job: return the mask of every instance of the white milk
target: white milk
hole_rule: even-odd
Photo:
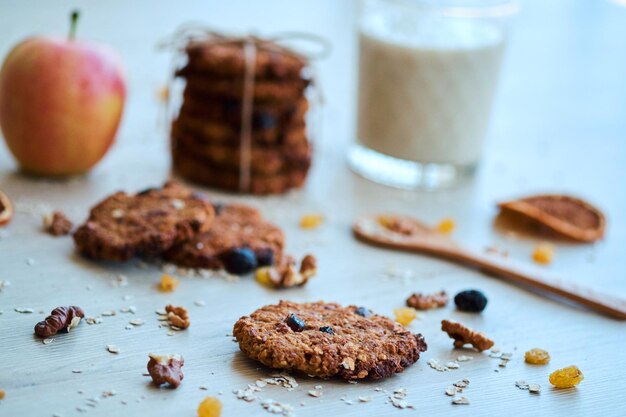
[[[370,16],[361,24],[360,33],[358,123],[357,130],[359,141],[364,146],[390,156],[423,163],[447,163],[457,165],[471,165],[477,163],[480,158],[504,46],[504,36],[499,27],[487,22],[425,16],[416,22],[415,18],[405,21],[396,19],[393,23],[381,16]]]

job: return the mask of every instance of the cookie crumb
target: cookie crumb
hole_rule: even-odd
[[[73,224],[61,211],[56,211],[51,214],[45,216],[43,222],[45,231],[50,234],[54,236],[61,236],[66,235],[70,233],[73,226]]]
[[[441,329],[447,333],[450,337],[454,339],[454,348],[460,348],[467,344],[470,344],[480,351],[484,351],[490,348],[494,345],[494,342],[481,332],[478,332],[471,329],[458,322],[450,320],[442,320],[442,325]]]
[[[457,405],[468,405],[470,404],[469,400],[465,397],[457,397],[452,400],[452,404]]]

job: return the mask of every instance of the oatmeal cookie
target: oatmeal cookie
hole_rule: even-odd
[[[248,356],[272,368],[292,370],[319,377],[340,377],[346,380],[371,379],[380,379],[402,371],[417,361],[421,352],[428,348],[421,334],[414,334],[384,316],[361,314],[360,309],[354,306],[342,307],[338,304],[321,302],[309,303],[298,303],[282,301],[278,304],[262,307],[249,316],[244,316],[235,323],[233,333],[242,351]]]
[[[277,262],[281,259],[284,245],[284,234],[279,228],[264,220],[257,209],[244,205],[232,204],[218,207],[216,217],[208,231],[195,236],[190,240],[174,247],[165,254],[166,259],[180,266],[196,268],[221,269],[225,267],[224,260],[230,251],[241,248],[249,248],[255,253],[257,257],[266,256],[271,250],[273,262]]]
[[[257,78],[254,83],[253,98],[258,101],[275,102],[292,102],[296,101],[302,97],[310,81],[305,79],[292,79],[279,81],[262,79]],[[186,77],[186,90],[207,97],[216,97],[235,98],[242,99],[244,92],[244,82],[243,78],[222,78],[214,79],[196,75],[190,75]]]
[[[175,182],[168,182],[160,189],[148,189],[136,194],[128,194],[124,192],[118,192],[107,198],[92,208],[86,223],[79,227],[73,237],[79,252],[90,258],[107,260],[124,261],[139,255],[159,255],[177,243],[188,239],[200,232],[207,231],[214,217],[214,209],[211,203],[185,187]]]

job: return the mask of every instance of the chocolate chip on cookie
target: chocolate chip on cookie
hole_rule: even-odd
[[[421,334],[414,334],[388,318],[373,314],[367,317],[354,313],[359,309],[354,306],[343,307],[337,304],[320,302],[310,303],[298,303],[281,301],[276,305],[268,305],[257,310],[249,316],[244,316],[235,323],[233,333],[243,353],[271,368],[294,370],[310,375],[321,377],[337,376],[347,380],[384,378],[400,372],[417,361],[421,352],[428,348]]]

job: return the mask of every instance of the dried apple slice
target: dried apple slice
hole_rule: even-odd
[[[565,195],[537,195],[515,200],[498,203],[499,208],[503,211],[514,212],[534,221],[563,236],[582,242],[591,242],[603,238],[606,222],[605,217],[601,211],[584,200]]]
[[[0,191],[0,227],[6,224],[11,220],[13,213],[13,207],[7,195]]]

